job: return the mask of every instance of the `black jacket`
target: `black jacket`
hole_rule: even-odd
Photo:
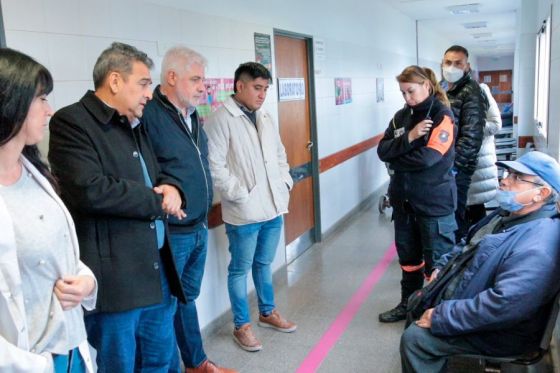
[[[213,195],[211,175],[209,171],[207,137],[196,111],[191,115],[192,127],[192,134],[186,127],[173,104],[161,93],[159,85],[154,91],[153,98],[146,106],[141,120],[149,136],[163,174],[168,175],[179,181],[186,198],[186,209],[187,217],[182,221],[170,216],[170,228],[172,232],[189,232],[206,226],[208,212],[212,203]]]
[[[476,169],[478,155],[482,142],[484,136],[483,132],[485,125],[486,115],[489,105],[478,83],[472,79],[470,72],[467,72],[459,81],[454,84],[453,88],[449,89],[447,93],[455,118],[455,122],[458,127],[458,134],[455,147],[456,152],[455,159],[455,166],[457,170],[466,174],[472,175]]]
[[[452,170],[455,151],[453,145],[457,130],[453,122],[453,113],[432,95],[422,103],[412,108],[407,106],[397,112],[391,121],[378,147],[377,151],[381,160],[388,163],[389,168],[395,173],[391,176],[389,191],[391,205],[397,209],[404,208],[404,204],[409,204],[416,214],[427,216],[445,216],[454,212],[456,205],[456,188]],[[433,120],[433,125],[429,134],[410,143],[408,139],[408,133],[421,121],[428,117]]]
[[[154,185],[167,184],[179,185],[177,181],[160,173],[157,161],[142,125],[132,128],[128,120],[106,105],[89,90],[80,101],[57,111],[50,122],[49,160],[54,174],[60,183],[62,199],[69,209],[75,222],[80,248],[82,261],[92,269],[98,281],[97,312],[123,311],[158,303],[162,300],[160,273],[160,254],[172,289],[179,295],[180,284],[167,245],[158,251],[154,220],[163,216],[162,197],[145,185],[139,154],[143,156],[149,174]]]

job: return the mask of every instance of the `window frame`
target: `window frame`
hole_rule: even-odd
[[[534,108],[534,122],[536,129],[538,135],[544,138],[546,145],[548,145],[549,117],[550,76],[551,28],[551,14],[543,22],[536,35],[535,71],[535,85]]]

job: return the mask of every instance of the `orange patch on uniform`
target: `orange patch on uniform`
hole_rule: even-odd
[[[442,121],[432,132],[429,139],[427,146],[429,148],[431,148],[437,151],[443,155],[448,151],[453,144],[454,140],[454,127],[453,122],[449,116],[444,116]]]

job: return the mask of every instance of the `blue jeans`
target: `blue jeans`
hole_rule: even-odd
[[[54,371],[56,373],[86,373],[85,364],[81,355],[77,347],[70,351],[68,355],[52,355],[53,359]]]
[[[231,259],[228,269],[228,289],[233,315],[234,327],[239,327],[250,322],[249,307],[247,293],[247,274],[252,268],[252,275],[257,294],[259,313],[268,315],[275,307],[272,279],[271,264],[274,260],[281,233],[283,221],[281,215],[268,221],[237,226],[226,223],[226,231],[229,241],[229,250],[231,254]]]
[[[468,340],[464,335],[452,337],[438,337],[433,335],[429,329],[421,328],[413,323],[406,329],[401,337],[400,347],[401,363],[403,373],[429,372],[445,372],[448,358],[453,355],[466,354],[485,354]]]
[[[174,349],[173,317],[176,306],[176,298],[171,296],[162,264],[160,262],[163,299],[161,303],[154,305],[121,312],[103,312],[87,315],[85,321],[89,342],[97,350],[97,357],[98,373],[110,373],[117,372],[121,373],[144,372],[167,372]],[[131,279],[131,286],[135,286],[134,279]]]
[[[199,295],[205,267],[208,232],[206,227],[190,233],[171,234],[170,239],[177,269],[180,275],[187,302],[186,304],[178,303],[174,320],[175,332],[182,360],[186,367],[193,368],[197,367],[207,359],[203,347],[195,301]],[[170,372],[180,372],[178,355],[176,349],[174,349],[173,359],[170,365]]]

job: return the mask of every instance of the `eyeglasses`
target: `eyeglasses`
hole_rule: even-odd
[[[519,173],[507,170],[504,170],[503,175],[503,179],[511,179],[516,183],[523,182],[528,183],[539,186],[545,186],[541,183],[539,183],[534,181],[523,179]]]

